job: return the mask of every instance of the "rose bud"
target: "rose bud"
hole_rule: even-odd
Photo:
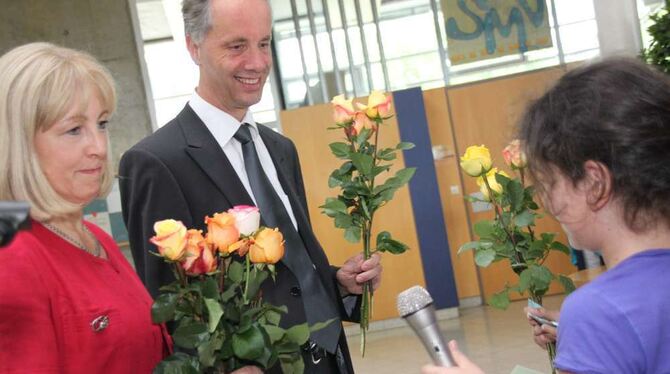
[[[372,91],[368,98],[367,105],[364,106],[362,105],[358,107],[365,111],[366,115],[371,119],[376,119],[380,118],[384,119],[390,117],[391,107],[391,95],[386,95],[380,91]]]
[[[495,175],[499,174],[509,178],[509,175],[504,172],[505,171],[500,171],[496,168],[492,168],[485,176],[491,189],[494,193],[498,194],[502,193],[503,189],[502,185],[497,181]],[[484,199],[490,201],[489,191],[484,180],[484,175],[476,179],[477,184],[480,188],[480,192],[484,195]]]
[[[506,164],[514,169],[521,169],[526,167],[527,163],[526,155],[521,149],[520,145],[520,141],[517,139],[511,142],[506,146],[502,152]]]
[[[492,166],[492,162],[489,149],[482,145],[480,146],[471,146],[467,148],[465,154],[461,157],[460,166],[465,172],[467,174],[474,177],[478,177],[488,172]]]
[[[359,111],[354,114],[354,120],[350,128],[351,134],[355,136],[359,135],[363,129],[368,129],[374,131],[376,130],[376,126],[370,119],[366,114],[361,111]]]
[[[353,105],[352,99],[346,100],[344,95],[338,95],[333,98],[331,102],[333,106],[333,120],[338,124],[345,124],[351,122],[355,111]]]

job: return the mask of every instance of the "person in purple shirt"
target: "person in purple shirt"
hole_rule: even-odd
[[[608,271],[567,297],[561,309],[557,340],[557,356],[554,362],[557,371],[566,373],[670,373],[670,203],[670,77],[636,60],[617,58],[583,66],[565,74],[554,87],[529,107],[521,123],[520,137],[528,157],[530,169],[546,208],[561,224],[573,248],[600,249]],[[423,373],[477,373],[482,371],[461,353],[452,340],[450,347],[458,368],[423,367]]]

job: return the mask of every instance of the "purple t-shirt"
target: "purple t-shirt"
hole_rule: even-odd
[[[628,258],[590,283],[580,288],[565,299],[561,310],[557,354],[555,365],[559,370],[576,373],[670,373],[670,249],[657,249],[642,252]]]

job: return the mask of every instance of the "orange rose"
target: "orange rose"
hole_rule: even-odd
[[[391,117],[391,95],[386,95],[380,91],[372,91],[368,98],[367,105],[359,105],[359,109],[364,110],[367,116],[371,119],[383,119]]]
[[[514,169],[521,169],[526,167],[527,163],[527,159],[525,154],[520,146],[520,141],[517,139],[515,139],[506,146],[502,152],[506,164]]]
[[[207,242],[215,247],[221,254],[228,254],[230,245],[238,241],[240,234],[236,226],[236,221],[234,216],[229,213],[215,213],[213,217],[205,216],[205,223],[208,225]]]
[[[202,235],[202,231],[192,229],[188,231],[188,236],[186,248],[186,256],[182,261],[181,265],[188,275],[194,276],[209,273],[215,271],[217,267],[217,263],[213,248]]]
[[[187,230],[181,221],[178,221],[171,219],[159,221],[154,224],[155,236],[150,239],[151,244],[156,245],[161,256],[171,261],[177,261],[181,260],[185,253],[185,248],[187,241]]]
[[[352,121],[353,117],[355,111],[353,106],[352,99],[346,100],[344,95],[338,95],[333,98],[331,102],[333,106],[333,118],[336,124],[344,124]]]
[[[264,228],[257,233],[249,250],[250,261],[254,263],[261,263],[274,264],[282,258],[284,254],[284,244],[283,235],[276,229]]]
[[[363,129],[368,129],[374,131],[376,130],[376,126],[370,119],[366,114],[361,111],[357,111],[359,112],[355,112],[352,125],[349,128],[345,129],[345,133],[349,136],[358,136]]]

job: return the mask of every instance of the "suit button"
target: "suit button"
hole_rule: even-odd
[[[291,286],[290,293],[291,295],[295,297],[299,297],[301,295],[301,291],[300,287],[296,286],[292,287]]]

